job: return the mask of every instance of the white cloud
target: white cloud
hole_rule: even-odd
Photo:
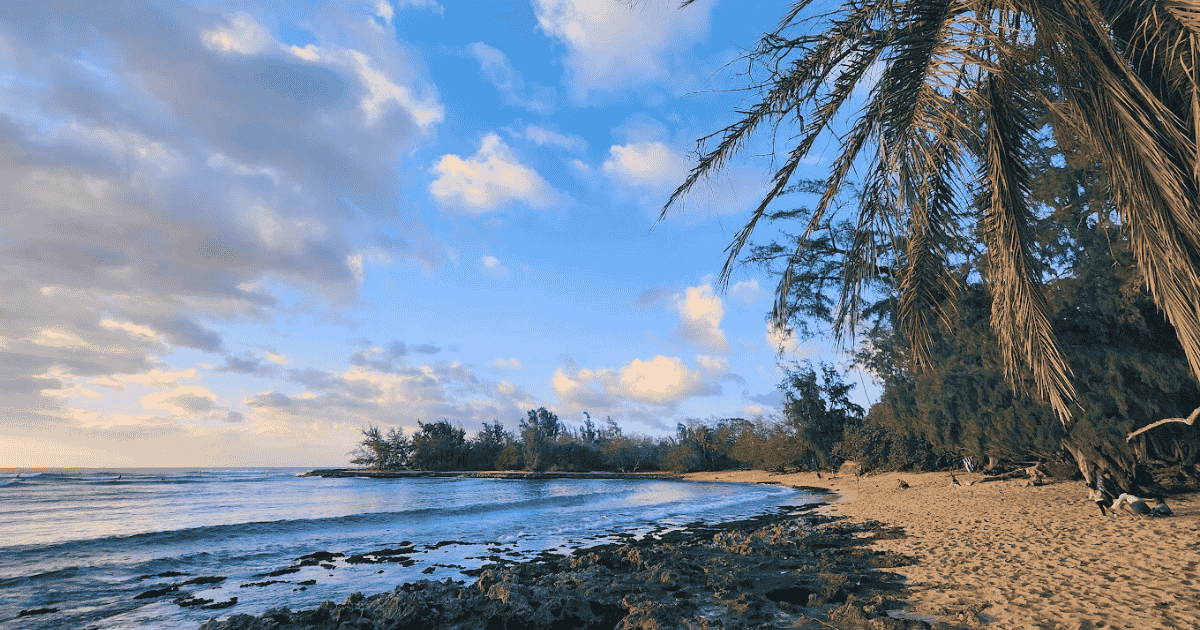
[[[408,86],[397,85],[384,73],[369,64],[371,59],[359,51],[349,50],[360,77],[368,89],[369,95],[362,99],[360,106],[364,113],[366,126],[373,125],[385,111],[385,106],[389,103],[395,103],[404,108],[421,128],[427,130],[444,119],[444,108],[433,96],[418,98]]]
[[[625,145],[614,145],[610,147],[610,155],[602,164],[602,170],[615,180],[626,185],[654,188],[663,188],[677,185],[682,182],[688,171],[687,161],[682,154],[674,151],[661,141],[648,141],[646,142],[635,142]]]
[[[394,15],[395,11],[391,3],[387,0],[377,0],[375,5],[376,11],[376,15],[384,20],[386,24],[390,26]]]
[[[526,81],[520,73],[513,66],[503,51],[481,42],[477,42],[470,45],[468,49],[478,62],[484,75],[496,88],[506,104],[519,107],[542,114],[549,114],[555,109],[556,91],[552,88]]]
[[[267,359],[277,364],[284,365],[291,363],[291,360],[286,356],[279,353],[269,352],[267,355]]]
[[[702,372],[688,367],[680,358],[658,355],[647,361],[634,359],[616,370],[608,368],[580,369],[570,374],[558,369],[551,381],[555,392],[572,411],[590,409],[598,413],[607,410],[632,411],[648,419],[654,416],[646,413],[648,408],[672,408],[682,401],[692,397],[713,395],[721,392],[717,382],[707,380]]]
[[[351,271],[356,280],[360,283],[362,283],[364,278],[363,257],[361,253],[356,253],[346,255],[346,262],[347,266]]]
[[[501,369],[520,369],[521,365],[518,359],[514,358],[499,358],[494,363],[494,367]]]
[[[125,391],[125,385],[121,381],[110,376],[101,376],[86,382],[89,384],[93,384],[120,391]]]
[[[476,214],[492,210],[508,202],[519,201],[527,203],[536,208],[544,208],[552,205],[559,196],[534,170],[520,163],[497,134],[489,134],[483,138],[479,151],[468,159],[452,154],[444,155],[434,167],[439,176],[430,186],[430,192],[443,204],[455,205]]]
[[[455,418],[471,421],[476,428],[483,422],[490,422],[497,418],[524,417],[524,411],[546,404],[533,398],[521,386],[501,381],[490,381],[478,377],[472,366],[456,362],[436,362],[429,365],[409,367],[392,373],[381,373],[357,367],[340,375],[340,384],[318,398],[306,401],[295,399],[286,402],[276,393],[273,404],[292,413],[304,411],[339,410],[350,411],[365,422],[368,418],[394,417],[397,422],[412,422],[417,418]]]
[[[586,100],[589,92],[608,92],[631,86],[659,85],[680,81],[677,77],[691,72],[688,52],[691,46],[705,38],[712,3],[701,3],[683,10],[676,10],[674,2],[627,3],[616,0],[533,0],[539,26],[546,34],[563,42],[569,48],[565,62],[576,100]]]
[[[176,372],[168,372],[157,369],[150,370],[144,373],[137,374],[115,375],[111,378],[126,383],[136,383],[152,387],[175,389],[179,387],[178,379],[183,378],[196,378],[196,371],[193,367],[187,370]]]
[[[101,326],[111,330],[116,329],[124,330],[132,335],[144,337],[156,341],[161,341],[157,333],[151,328],[134,324],[127,322],[117,322],[111,319],[106,319],[101,321]]]
[[[269,166],[261,166],[253,167],[239,163],[225,155],[220,153],[212,153],[205,164],[209,169],[223,169],[229,172],[234,173],[242,177],[267,177],[276,185],[280,184],[281,178],[279,169]]]
[[[797,337],[791,329],[784,327],[777,327],[774,323],[768,320],[764,337],[770,348],[783,357],[791,359],[798,359],[816,354],[819,350],[812,342],[806,343]]]
[[[36,336],[32,338],[32,342],[42,346],[58,348],[81,348],[92,347],[89,343],[76,334],[61,327],[54,327],[41,329]]]
[[[421,87],[398,83],[395,78],[380,68],[369,55],[352,48],[322,48],[311,43],[301,47],[293,45],[286,48],[292,55],[311,63],[331,64],[349,69],[356,74],[366,91],[359,101],[359,108],[363,114],[362,122],[365,127],[372,127],[388,112],[391,105],[399,105],[423,131],[428,131],[444,120],[444,107],[439,101],[435,90],[429,85]]]
[[[407,9],[409,8],[430,10],[440,15],[444,15],[444,7],[435,0],[396,0],[396,7],[400,9]]]
[[[761,405],[753,403],[746,403],[741,410],[741,415],[744,417],[748,417],[753,418],[768,415],[768,410]]]
[[[247,209],[241,217],[241,223],[253,233],[257,235],[262,245],[269,250],[293,256],[301,256],[309,243],[321,241],[327,236],[328,228],[322,221],[314,217],[287,217],[266,205],[256,204]]]
[[[45,388],[40,391],[40,396],[44,397],[69,398],[81,396],[100,399],[101,395],[78,384],[69,382],[75,375],[59,367],[52,367],[39,377],[43,379],[60,381],[61,385],[57,388]]]
[[[621,380],[622,392],[629,397],[659,404],[666,402],[675,402],[691,396],[703,388],[703,382],[699,373],[690,369],[678,358],[670,358],[660,355],[646,362],[636,358],[621,370]]]
[[[730,296],[743,302],[747,303],[751,303],[763,296],[765,292],[761,289],[756,278],[744,281],[735,283],[730,288],[728,292]]]
[[[258,54],[268,48],[273,40],[271,34],[246,12],[240,12],[227,18],[228,22],[226,26],[219,26],[202,33],[201,38],[206,47],[212,50],[227,53],[231,52],[246,55]]]
[[[485,271],[494,276],[501,277],[508,276],[510,271],[497,257],[489,255],[485,255],[481,257],[480,261]]]
[[[315,62],[320,60],[320,52],[316,45],[311,43],[302,48],[294,45],[290,46],[289,50],[298,57],[310,62]]]
[[[705,355],[697,355],[695,358],[698,364],[707,371],[717,373],[724,373],[729,371],[729,363],[727,358],[723,357],[716,357]]]
[[[729,351],[728,340],[720,327],[724,313],[723,304],[721,298],[713,294],[711,285],[706,283],[695,287],[688,287],[683,295],[676,296],[674,306],[680,317],[680,324],[675,333],[689,343],[724,353]]]
[[[573,151],[582,151],[587,148],[587,143],[580,137],[573,134],[563,134],[530,124],[525,129],[523,133],[525,139],[533,142],[539,146],[554,146]]]
[[[212,392],[201,386],[184,386],[168,392],[158,392],[146,395],[140,398],[141,406],[148,410],[164,410],[169,412],[174,416],[189,417],[215,409],[217,405],[217,398]]]

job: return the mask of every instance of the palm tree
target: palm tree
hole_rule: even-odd
[[[992,321],[1010,381],[1024,364],[1031,368],[1036,388],[1066,423],[1074,397],[1071,374],[1051,328],[1031,220],[1027,153],[1040,129],[1032,110],[1048,107],[1055,136],[1092,154],[1103,169],[1121,225],[1128,229],[1140,273],[1155,300],[1177,330],[1194,376],[1200,380],[1200,87],[1200,4],[1191,0],[846,0],[827,12],[813,9],[811,0],[799,0],[748,55],[751,89],[760,96],[736,122],[698,141],[699,162],[665,204],[662,217],[701,179],[714,175],[762,128],[792,133],[794,144],[772,169],[771,185],[747,224],[736,235],[720,279],[726,284],[737,257],[770,203],[783,192],[820,135],[842,130],[841,147],[800,243],[822,222],[856,170],[862,176],[854,239],[842,274],[836,332],[854,334],[859,296],[882,256],[894,268],[899,330],[910,339],[916,364],[926,364],[932,331],[947,318],[958,287],[950,268],[960,233],[973,227],[984,234],[986,279],[993,297]],[[787,321],[786,299],[792,278],[790,265],[778,286],[773,316],[778,324]],[[856,90],[869,90],[864,107],[846,116]],[[890,234],[891,246],[879,249],[874,234]]]

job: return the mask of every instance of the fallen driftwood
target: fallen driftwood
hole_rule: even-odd
[[[1043,485],[1045,476],[1040,468],[1040,463],[1033,466],[1015,470],[1004,474],[992,476],[986,476],[974,483],[1011,480],[1011,479],[1022,478],[1032,480],[1032,485]],[[968,483],[964,485],[972,485]]]
[[[1169,418],[1157,421],[1139,429],[1131,433],[1127,436],[1127,442],[1131,440],[1136,436],[1140,434],[1167,423],[1178,422],[1184,423],[1190,426],[1195,424],[1198,417],[1200,417],[1200,408],[1196,408],[1187,418]]]

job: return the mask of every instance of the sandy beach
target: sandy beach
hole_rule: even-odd
[[[685,475],[690,479],[829,487],[841,498],[821,511],[862,522],[874,520],[905,529],[908,538],[872,542],[875,549],[896,551],[918,559],[918,564],[890,569],[908,578],[911,611],[928,619],[966,626],[1003,629],[1072,630],[1091,628],[1135,630],[1200,628],[1200,499],[1199,495],[1181,495],[1169,500],[1176,517],[1148,519],[1128,514],[1103,518],[1087,496],[1083,481],[1055,481],[1039,487],[1024,486],[1022,480],[986,482],[964,487],[952,487],[949,473],[891,473],[861,477],[809,473],[773,474],[760,471],[727,471]],[[962,481],[979,481],[981,474],[955,474]],[[911,486],[901,490],[899,480]]]

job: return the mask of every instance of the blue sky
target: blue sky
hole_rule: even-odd
[[[765,323],[774,284],[761,270],[739,269],[723,294],[715,283],[727,246],[763,190],[769,161],[765,156],[737,161],[660,223],[660,207],[690,167],[695,139],[732,122],[745,63],[731,63],[780,17],[786,3],[701,0],[685,10],[657,1],[551,0],[494,3],[375,0],[355,3],[84,3],[47,10],[35,3],[0,14],[0,178],[7,193],[0,205],[0,365],[0,466],[151,466],[342,465],[366,423],[405,427],[445,418],[469,430],[497,419],[512,431],[526,410],[545,405],[570,425],[611,416],[628,431],[662,436],[687,419],[778,414],[779,358],[844,361],[825,344],[784,342]],[[820,177],[825,160],[816,156],[802,177]],[[749,148],[747,155],[770,155],[766,144]]]

